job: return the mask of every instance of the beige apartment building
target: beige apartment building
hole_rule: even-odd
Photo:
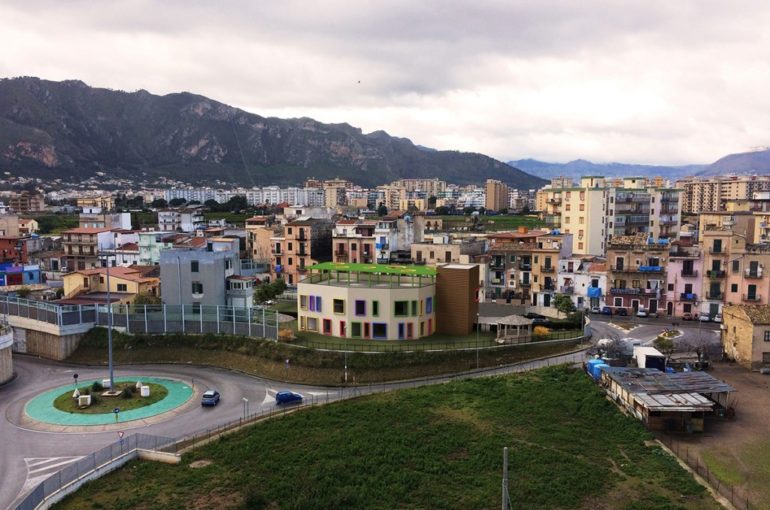
[[[709,178],[698,178],[692,177],[676,181],[676,188],[682,190],[682,209],[684,213],[691,214],[706,212],[714,212],[723,210],[723,202],[729,200],[744,199],[752,199],[754,192],[765,192],[770,191],[770,176],[717,176]]]
[[[509,208],[509,189],[506,184],[498,180],[488,179],[485,185],[485,209],[493,211],[500,211],[500,210]]]
[[[404,189],[408,192],[425,192],[427,197],[434,196],[438,196],[439,193],[446,191],[447,183],[436,178],[435,178],[433,179],[402,179],[394,181],[389,185]]]
[[[272,278],[282,278],[290,285],[296,284],[307,272],[308,267],[317,263],[331,260],[332,251],[332,222],[324,219],[296,220],[286,224],[282,235],[271,237],[272,244],[270,272]]]

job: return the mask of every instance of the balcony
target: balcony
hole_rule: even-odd
[[[489,268],[492,269],[503,269],[505,266],[505,261],[502,259],[494,259],[494,258],[490,260],[489,264]]]
[[[610,294],[615,295],[637,295],[641,294],[641,289],[635,288],[610,288]]]
[[[555,286],[551,284],[552,285],[544,285],[541,290],[545,291],[552,292],[556,290],[556,288]]]
[[[531,264],[527,264],[521,263],[519,265],[519,270],[526,271],[531,271]]]
[[[681,272],[681,276],[685,278],[697,278],[698,276],[698,271],[696,270],[682,270]]]
[[[761,297],[758,295],[742,295],[744,296],[742,298],[744,302],[756,303],[761,301]]]
[[[722,300],[724,296],[724,294],[720,291],[718,292],[707,292],[706,297],[707,300]]]
[[[499,285],[503,284],[503,278],[491,278],[489,282],[493,285]]]
[[[543,273],[553,273],[555,270],[555,266],[541,266],[540,268],[540,272]]]
[[[707,272],[707,276],[712,279],[720,279],[725,277],[726,273],[724,270],[708,270]]]
[[[697,301],[697,295],[692,293],[680,293],[680,301],[695,302]]]
[[[720,248],[721,249],[716,249],[712,247],[713,248],[709,248],[708,253],[712,255],[719,256],[726,256],[727,252]]]
[[[574,293],[574,286],[563,286],[560,288],[560,292],[563,294],[570,294],[570,295]]]
[[[297,267],[297,271],[299,274],[303,274],[307,273],[308,269],[305,267]]]
[[[559,198],[554,197],[547,200],[548,203],[553,205],[557,205],[561,204],[562,200],[563,199]]]
[[[744,270],[744,277],[747,279],[760,279],[763,277],[763,273],[761,268],[756,269],[758,270],[752,271],[752,270],[748,268]]]
[[[376,243],[375,248],[378,250],[389,250],[389,244],[387,243]]]
[[[521,287],[527,287],[527,288],[531,287],[531,281],[521,281],[519,283]]]

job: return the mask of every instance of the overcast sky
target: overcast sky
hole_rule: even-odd
[[[324,122],[347,122],[367,132],[382,129],[428,147],[481,152],[503,160],[531,157],[555,162],[576,159],[668,164],[710,162],[726,154],[770,144],[770,1],[649,0],[631,3],[616,0],[452,1],[222,1],[171,0],[155,1],[3,0],[0,6],[0,77],[30,75],[53,80],[80,79],[91,85],[132,91],[142,88],[159,95],[186,89],[264,116],[294,117],[309,116]]]

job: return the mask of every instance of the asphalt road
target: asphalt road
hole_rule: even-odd
[[[123,366],[115,370],[115,376],[154,376],[180,379],[195,385],[196,393],[191,403],[153,423],[139,421],[126,423],[120,430],[130,433],[142,433],[175,438],[200,433],[229,421],[236,420],[243,415],[243,398],[249,399],[249,412],[254,413],[275,406],[274,395],[280,389],[291,389],[320,400],[336,400],[358,396],[364,393],[386,391],[441,383],[456,379],[497,375],[532,370],[552,365],[583,362],[585,354],[579,352],[500,367],[477,370],[459,375],[441,376],[409,381],[368,386],[363,388],[330,388],[286,384],[216,368],[176,365],[159,365]],[[13,382],[0,388],[0,442],[2,455],[0,465],[0,508],[12,507],[12,503],[43,480],[77,459],[118,440],[117,430],[99,430],[113,427],[93,427],[76,431],[36,430],[24,425],[23,407],[26,402],[43,391],[73,382],[73,375],[76,371],[83,379],[106,377],[104,368],[73,367],[34,358],[14,357],[14,365],[18,376]],[[208,388],[217,388],[223,396],[219,405],[213,408],[202,408],[199,404],[199,393]]]
[[[681,331],[682,335],[674,339],[677,350],[683,350],[688,346],[705,345],[714,347],[720,345],[720,323],[693,321],[684,321],[678,320],[672,323],[671,318],[627,318],[619,318],[613,317],[611,322],[608,316],[600,315],[590,315],[590,327],[594,341],[603,338],[610,338],[617,339],[629,337],[641,340],[646,343],[650,343],[664,330],[673,328],[675,323],[675,329]],[[618,324],[626,326],[635,326],[630,331],[620,328]]]

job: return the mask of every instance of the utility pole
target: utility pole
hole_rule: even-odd
[[[112,336],[113,320],[110,283],[110,264],[109,253],[106,256],[106,274],[108,317],[108,361],[109,369],[110,391],[114,391],[113,354]],[[117,420],[117,412],[116,414],[116,422]]]
[[[503,467],[502,490],[502,510],[510,510],[510,500],[508,486],[508,447],[504,447],[503,452]]]

